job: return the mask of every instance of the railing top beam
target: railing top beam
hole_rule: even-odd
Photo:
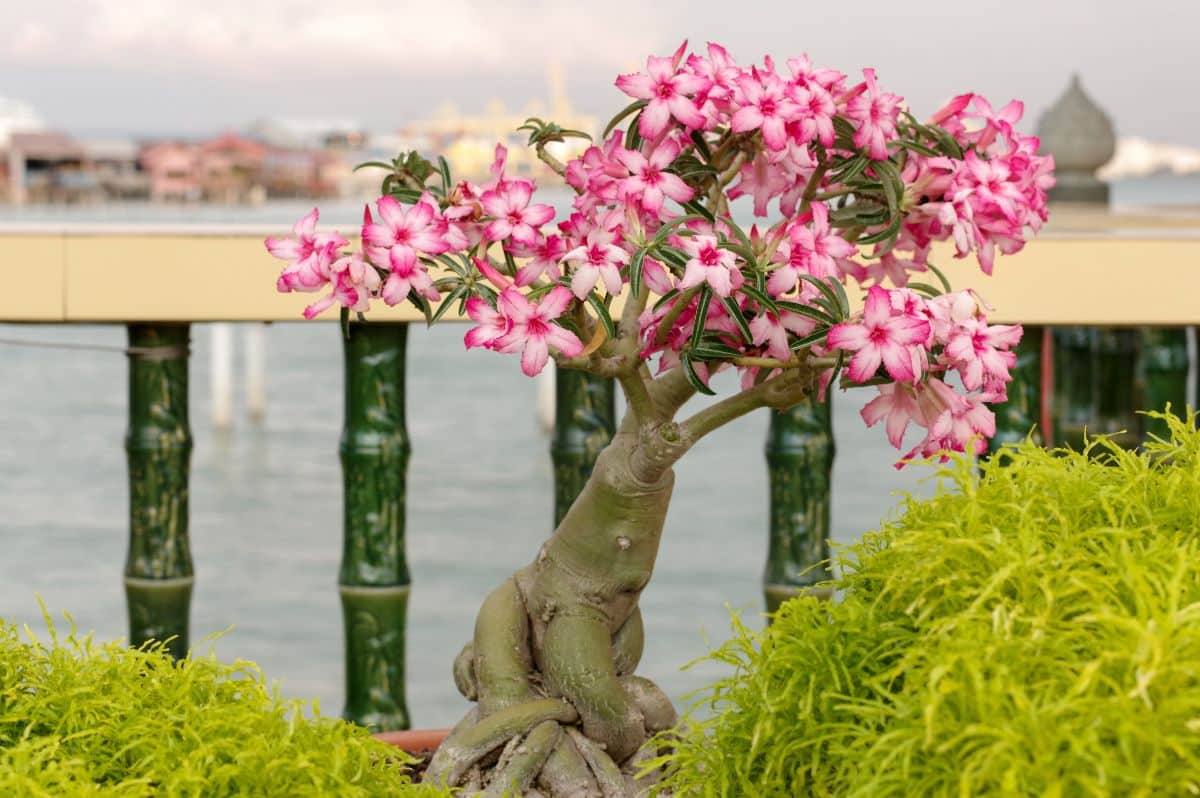
[[[285,232],[247,225],[195,226],[78,224],[0,224],[0,274],[6,289],[0,293],[0,321],[86,323],[140,321],[293,321],[316,294],[278,294],[270,289],[282,264],[265,253],[261,240],[266,234]],[[1057,325],[1091,324],[1172,326],[1200,322],[1200,212],[1113,215],[1063,208],[1055,210],[1054,223],[1019,255],[998,258],[995,277],[982,276],[972,259],[957,262],[948,246],[935,247],[932,261],[945,268],[956,287],[974,287],[994,309],[992,320]],[[420,312],[407,305],[372,312],[372,319],[420,322]],[[337,319],[337,311],[329,311],[324,318]]]

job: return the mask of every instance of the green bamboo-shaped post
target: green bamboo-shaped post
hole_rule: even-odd
[[[1141,418],[1136,411],[1140,334],[1137,329],[1106,327],[1097,331],[1097,370],[1096,421],[1090,430],[1097,433],[1114,434],[1123,446],[1132,447],[1137,445],[1141,437]]]
[[[815,592],[814,585],[830,578],[826,563],[829,556],[831,475],[835,453],[830,400],[822,402],[810,397],[790,410],[772,413],[765,447],[770,487],[768,556],[764,574],[764,594],[768,612],[774,612],[782,602],[797,595]],[[822,588],[819,594],[827,597],[828,591]]]
[[[595,376],[576,370],[556,369],[555,429],[550,449],[554,472],[554,525],[558,524],[582,489],[591,473],[596,458],[615,434],[615,384],[613,379]]]
[[[339,588],[344,618],[346,701],[343,717],[378,731],[404,729],[410,725],[405,696],[405,652],[406,612],[410,583],[404,542],[406,477],[410,446],[405,424],[405,355],[407,324],[374,322],[352,325],[344,342],[345,380],[345,415],[340,447],[344,489],[343,551],[339,577]]]
[[[130,488],[130,539],[124,573],[131,643],[136,646],[150,640],[170,640],[169,651],[176,657],[187,656],[189,611],[194,575],[188,536],[188,482],[192,441],[188,417],[188,382],[189,324],[128,324],[129,360],[129,421],[125,440]]]
[[[1023,441],[1033,431],[1033,439],[1040,444],[1044,443],[1047,431],[1042,429],[1041,406],[1043,397],[1042,372],[1046,329],[1040,326],[1027,325],[1016,349],[1016,361],[1010,372],[1013,378],[1008,385],[1008,400],[995,408],[996,418],[996,432],[989,444],[989,451],[994,452],[1004,444]]]
[[[1141,387],[1141,409],[1162,411],[1169,402],[1173,413],[1183,415],[1187,401],[1187,382],[1189,370],[1187,328],[1165,328],[1157,327],[1142,329],[1142,344],[1139,361],[1139,380]],[[1166,425],[1161,421],[1143,417],[1142,426],[1145,434],[1165,437],[1168,433]]]
[[[1078,448],[1086,430],[1094,431],[1094,421],[1097,412],[1096,401],[1099,385],[1098,348],[1098,329],[1093,327],[1069,327],[1053,329],[1055,379],[1054,413],[1055,417],[1055,443]]]

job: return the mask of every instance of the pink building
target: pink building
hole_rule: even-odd
[[[197,145],[179,142],[160,142],[145,147],[138,156],[141,167],[149,176],[150,194],[151,200],[198,200],[202,195],[200,176],[199,149]]]

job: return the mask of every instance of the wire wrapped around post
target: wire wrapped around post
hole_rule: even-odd
[[[190,324],[140,323],[126,325],[129,344],[128,425],[125,441],[129,481],[130,509],[130,534],[124,579],[132,646],[152,640],[169,641],[168,651],[177,658],[185,656],[188,649],[189,615],[194,573],[188,536],[190,456],[193,444],[188,415],[188,371]]]
[[[831,481],[835,453],[830,398],[823,401],[810,397],[789,410],[770,413],[771,420],[765,449],[770,487],[768,555],[763,580],[767,611],[773,612],[788,599],[806,592],[828,597],[828,590],[814,586],[831,578],[826,562],[829,556]]]
[[[344,489],[343,550],[339,578],[339,589],[344,617],[346,701],[343,717],[379,732],[409,728],[409,718],[405,696],[406,611],[411,581],[405,554],[406,476],[410,445],[405,423],[405,354],[408,324],[373,322],[351,325],[343,342],[345,369],[345,415],[340,447]]]

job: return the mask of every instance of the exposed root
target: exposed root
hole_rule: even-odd
[[[650,483],[632,475],[626,439],[603,452],[586,487],[536,559],[490,593],[481,606],[472,639],[454,661],[454,681],[462,694],[477,704],[435,753],[424,776],[425,782],[460,788],[460,796],[551,798],[641,798],[657,777],[652,773],[636,778],[659,753],[647,740],[676,723],[676,711],[664,693],[649,680],[633,675],[642,655],[645,636],[637,599],[650,579],[673,480],[669,470]]]

